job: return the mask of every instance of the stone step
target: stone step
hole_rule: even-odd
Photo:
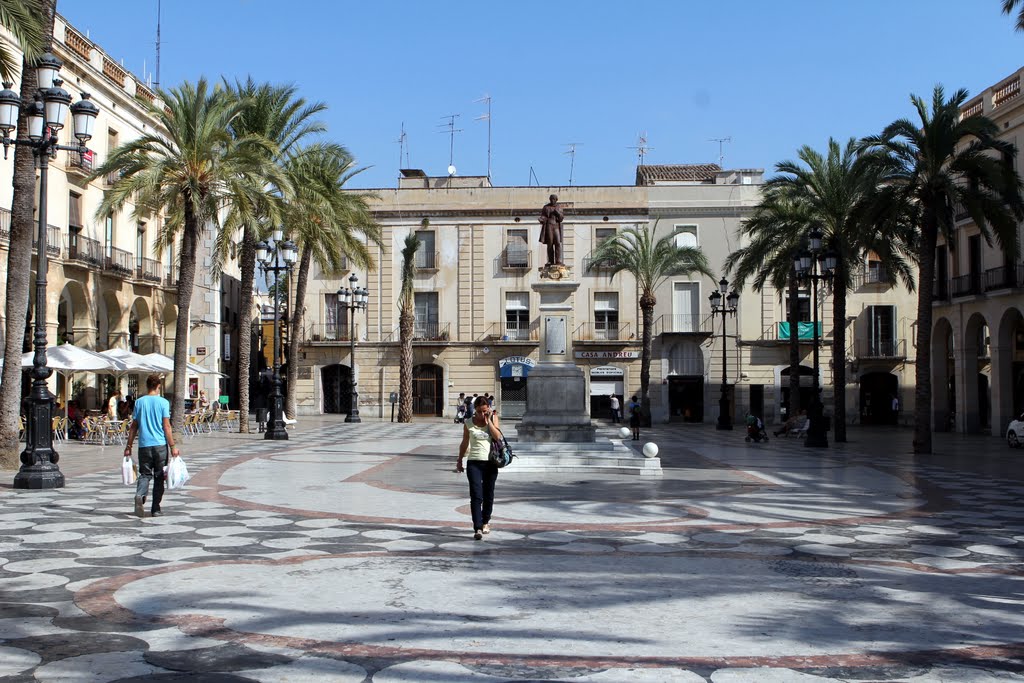
[[[645,476],[658,476],[662,474],[660,458],[647,458],[635,455],[586,452],[577,454],[563,453],[538,454],[517,452],[517,457],[503,473],[570,472],[581,472],[631,474]]]

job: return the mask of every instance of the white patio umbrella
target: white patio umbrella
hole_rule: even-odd
[[[46,351],[47,361],[47,366],[57,372],[104,372],[112,370],[118,367],[114,359],[103,356],[98,353],[69,344],[63,344],[48,347]],[[22,367],[29,368],[33,367],[34,350],[22,355]]]
[[[126,374],[162,372],[163,368],[148,360],[144,355],[135,353],[124,349],[115,348],[100,352],[99,355],[109,358],[123,365],[124,371],[113,373],[120,375]]]
[[[158,353],[152,353],[142,356],[146,361],[158,366],[161,371],[171,373],[174,368],[174,363],[173,359],[165,355]],[[191,363],[187,363],[187,372],[192,374],[205,375],[217,375],[223,377],[227,376],[219,371],[209,369],[199,365]]]

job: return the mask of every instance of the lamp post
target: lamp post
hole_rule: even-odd
[[[729,282],[724,276],[719,283],[719,289],[714,291],[709,296],[713,320],[716,315],[722,315],[722,376],[720,404],[720,410],[716,430],[733,430],[729,400],[727,378],[726,321],[728,315],[736,315],[739,295],[734,289],[726,295]]]
[[[10,145],[31,147],[40,172],[39,189],[37,251],[37,272],[35,294],[34,354],[31,375],[33,379],[27,423],[26,449],[20,454],[21,466],[14,480],[14,487],[21,489],[47,489],[64,487],[65,479],[57,464],[59,456],[53,448],[52,433],[52,402],[46,381],[53,371],[47,366],[46,297],[48,263],[47,250],[47,183],[49,162],[59,150],[72,151],[83,155],[89,152],[86,143],[91,139],[99,109],[89,99],[89,94],[83,92],[81,101],[71,105],[72,96],[61,87],[63,81],[57,77],[63,62],[49,52],[40,57],[36,67],[38,90],[28,112],[28,138],[12,139],[23,104],[19,95],[11,90],[13,83],[5,82],[0,93],[0,130],[6,160]],[[58,133],[64,126],[69,109],[73,119],[73,133],[78,145],[58,145]]]
[[[822,232],[819,226],[813,225],[808,235],[808,248],[799,252],[794,259],[797,276],[801,281],[810,282],[812,290],[813,360],[813,391],[808,413],[809,424],[804,446],[813,447],[828,447],[827,427],[821,395],[821,390],[819,378],[820,370],[819,349],[820,341],[818,311],[818,282],[831,283],[836,265],[837,258],[834,252],[822,250]],[[797,333],[791,329],[791,334]]]
[[[357,287],[359,277],[353,272],[349,278],[350,288],[339,289],[337,295],[342,307],[348,311],[348,329],[350,340],[350,349],[351,397],[349,414],[345,417],[345,422],[352,423],[361,423],[358,407],[358,398],[356,364],[355,357],[355,340],[356,336],[354,324],[354,317],[356,310],[366,310],[368,298],[368,290],[364,287]]]
[[[271,397],[271,414],[264,438],[271,440],[289,440],[284,421],[284,397],[282,393],[280,370],[281,345],[279,325],[280,301],[280,272],[289,273],[298,256],[298,250],[295,244],[289,240],[283,242],[283,229],[276,228],[270,241],[260,241],[256,246],[256,257],[265,276],[269,272],[274,272],[274,332],[273,387]]]

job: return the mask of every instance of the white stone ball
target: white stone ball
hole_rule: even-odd
[[[624,439],[631,437],[631,430],[627,427],[621,427],[618,432],[619,436]]]
[[[655,443],[651,442],[647,442],[643,447],[642,451],[645,457],[652,458],[656,457],[659,451],[659,447]]]

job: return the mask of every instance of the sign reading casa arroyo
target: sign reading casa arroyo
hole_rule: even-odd
[[[581,359],[635,359],[640,357],[641,351],[628,350],[630,351],[575,351],[575,357]]]

